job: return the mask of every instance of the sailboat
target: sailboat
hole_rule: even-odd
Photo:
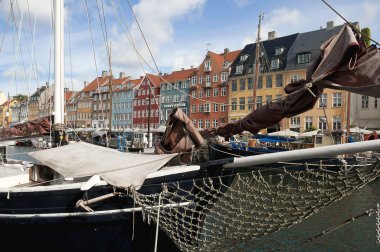
[[[278,153],[208,162],[204,161],[199,165],[175,165],[194,158],[190,153],[194,145],[201,149],[203,142],[198,131],[192,131],[193,126],[188,118],[184,117],[180,109],[175,109],[168,120],[166,132],[156,151],[157,155],[128,154],[81,142],[31,153],[38,161],[30,171],[35,183],[0,189],[0,228],[7,231],[0,238],[3,250],[19,250],[27,244],[30,250],[45,249],[52,251],[118,251],[122,250],[147,251],[153,248],[168,251],[179,249],[186,251],[216,251],[291,226],[308,217],[325,206],[331,204],[377,178],[380,174],[380,164],[366,159],[361,167],[346,166],[338,172],[308,169],[293,172],[285,168],[281,171],[272,169],[252,170],[252,166],[322,156],[333,156],[380,149],[379,140],[292,152]],[[55,124],[63,124],[63,109],[59,86],[63,79],[61,58],[57,55],[56,66]],[[55,17],[61,16],[64,2],[56,0],[55,5]],[[243,121],[243,128],[254,132],[258,129],[251,121]],[[222,127],[206,133],[223,135],[227,128]],[[228,124],[229,133],[240,131]],[[62,32],[56,22],[56,34]],[[16,237],[23,241],[14,243]],[[182,146],[186,151],[175,149]],[[170,137],[173,133],[180,137]]]

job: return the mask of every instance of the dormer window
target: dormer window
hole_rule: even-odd
[[[245,61],[248,57],[247,53],[246,55],[241,55],[240,57],[240,61]]]
[[[279,67],[279,59],[278,58],[276,59],[272,59],[271,62],[271,69],[278,69]]]
[[[225,68],[229,66],[228,65],[231,63],[227,61],[226,60],[223,64],[224,69]]]
[[[236,72],[234,73],[238,74],[241,74],[243,71],[243,67],[245,66],[241,65],[237,65],[239,66],[236,66]]]
[[[278,48],[276,48],[275,51],[275,55],[279,55],[282,54],[283,50],[284,52],[284,48],[282,47]]]
[[[308,63],[311,61],[311,53],[309,52],[305,52],[307,53],[301,53],[297,55],[297,64],[301,64]]]

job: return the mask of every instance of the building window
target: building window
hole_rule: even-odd
[[[326,108],[327,100],[327,94],[323,93],[319,98],[318,104],[318,108],[324,108],[322,107]]]
[[[253,100],[253,97],[251,96],[249,96],[248,99],[247,103],[248,101],[248,110],[252,110],[253,108],[253,103],[252,105]]]
[[[282,95],[281,94],[277,94],[276,97],[276,102],[280,102],[281,100]]]
[[[211,61],[206,61],[204,65],[204,71],[207,72],[211,71]]]
[[[309,52],[305,53],[299,54],[297,56],[297,64],[301,64],[308,63],[311,61],[311,53]]]
[[[326,130],[327,129],[327,125],[326,118],[324,116],[320,116],[319,119],[319,129],[323,131],[322,132]]]
[[[240,85],[240,89],[241,91],[245,90],[245,80],[244,79],[240,79],[239,81]]]
[[[227,91],[226,93],[227,90],[226,87],[222,87],[221,90],[221,96],[226,96]]]
[[[204,78],[205,77],[201,76],[199,78],[199,84],[203,84]]]
[[[221,105],[221,111],[224,112],[226,111],[226,105],[227,104],[223,103]]]
[[[290,129],[294,130],[295,131],[299,132],[300,124],[300,118],[301,117],[298,116],[290,118]]]
[[[209,89],[207,89],[205,93],[205,97],[210,97],[211,95],[211,90]]]
[[[222,82],[226,82],[228,77],[228,73],[226,72],[222,72],[221,75],[221,80]]]
[[[210,75],[206,75],[206,84],[211,84],[211,79]]]
[[[237,81],[236,80],[232,80],[231,89],[232,92],[237,91]]]
[[[266,98],[266,104],[270,104],[272,100],[272,95],[267,95]]]
[[[333,107],[341,107],[342,105],[342,100],[341,93],[333,93]]]
[[[215,97],[219,95],[219,88],[214,88],[213,91],[213,96]]]
[[[245,110],[245,97],[240,97],[239,100],[239,105],[240,103],[239,109],[241,110]]]
[[[211,112],[210,109],[210,103],[206,103],[205,105],[204,103],[204,112]]]
[[[200,98],[203,98],[203,90],[200,90],[198,94],[199,99]]]
[[[272,88],[272,76],[271,75],[267,75],[266,78],[266,88]]]
[[[241,65],[237,65],[239,66],[236,66],[236,70],[235,74],[241,74],[243,71],[243,67],[245,66]]]
[[[271,62],[271,69],[278,69],[279,67],[279,59],[278,58],[276,59],[272,59]]]
[[[282,87],[283,85],[283,75],[281,74],[277,74],[276,77],[276,87]]]
[[[218,74],[214,74],[213,77],[213,82],[218,82],[218,79],[219,75]]]
[[[194,87],[197,83],[197,78],[198,77],[194,76],[192,78],[192,84]]]
[[[195,98],[196,98],[196,91],[194,89],[192,92],[192,97]]]
[[[196,107],[198,107],[196,105],[192,105],[191,110],[192,113],[196,113],[197,111]]]
[[[210,128],[210,121],[211,120],[207,119],[205,121],[205,128]]]
[[[198,122],[198,128],[203,128],[203,122],[204,121],[200,120]]]
[[[249,78],[247,79],[248,85],[248,89],[251,90],[253,89],[253,78]]]
[[[258,108],[262,106],[262,96],[257,96],[256,107]]]
[[[361,102],[362,100],[362,108],[368,108],[369,101],[369,97],[368,96],[364,96],[363,94],[362,98]]]
[[[203,104],[199,104],[198,106],[198,110],[199,112],[203,112]]]
[[[193,119],[192,122],[195,127],[196,127],[197,120],[195,119]]]
[[[234,111],[237,109],[237,98],[232,98],[232,103],[231,110]]]
[[[219,104],[215,103],[213,105],[213,110],[214,112],[218,112],[219,108]]]
[[[307,130],[311,128],[312,126],[312,117],[310,116],[306,116],[305,119],[305,129]]]
[[[294,82],[299,80],[300,79],[300,75],[296,74],[294,74],[290,76],[290,82]]]
[[[284,48],[280,47],[281,48],[276,48],[275,51],[275,55],[280,55],[284,50]]]
[[[213,119],[213,127],[216,128],[218,127],[218,123],[217,119]]]
[[[342,117],[340,116],[334,116],[333,119],[333,130],[341,130],[342,121]]]
[[[240,61],[245,61],[248,57],[248,56],[246,53],[245,55],[241,55],[240,57]]]
[[[262,89],[262,76],[259,76],[258,78],[257,89]]]

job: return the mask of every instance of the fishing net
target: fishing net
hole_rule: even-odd
[[[380,173],[380,162],[377,160],[372,162],[364,161],[359,165],[353,166],[349,169],[334,171],[322,169],[307,169],[297,171],[286,168],[258,170],[230,175],[178,183],[163,184],[161,193],[157,194],[145,195],[134,190],[129,191],[130,196],[134,198],[136,204],[143,208],[143,216],[148,220],[159,221],[159,226],[176,244],[183,251],[222,251],[246,241],[292,226],[315,213],[320,209],[331,204],[378,177]]]

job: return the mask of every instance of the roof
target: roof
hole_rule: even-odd
[[[155,87],[160,87],[160,80],[161,80],[159,76],[147,73],[146,76],[151,82],[154,86]]]
[[[233,62],[238,55],[240,54],[241,50],[231,51],[225,50],[225,52],[220,54],[210,51],[208,51],[206,55],[204,60],[198,68],[197,74],[203,74],[204,72],[204,67],[203,67],[205,62],[211,60],[212,62],[212,71],[214,72],[218,72],[222,71],[224,62]]]
[[[262,72],[276,71],[280,71],[285,70],[287,62],[287,58],[288,52],[291,48],[298,35],[298,33],[290,35],[263,41],[260,44],[260,64],[263,68]],[[236,58],[231,67],[231,76],[239,76],[243,75],[252,74],[249,70],[253,71],[252,67],[255,62],[255,58],[256,50],[257,43],[252,43],[245,46],[237,58]],[[274,69],[270,69],[271,60],[279,58],[279,63],[278,68]],[[240,74],[236,72],[236,66],[240,65],[244,66],[243,70]],[[245,60],[241,60],[241,56],[245,55],[249,56]],[[280,49],[279,48],[283,49],[281,53],[276,53],[276,49]]]
[[[163,82],[167,81],[168,82],[174,82],[187,79],[191,77],[196,70],[196,68],[192,68],[188,69],[185,69],[177,71],[173,71],[172,73],[163,75],[160,76],[160,81]]]
[[[48,87],[46,86],[40,86],[42,87],[38,88],[37,89],[31,96],[31,97],[36,96],[40,96],[43,91]]]
[[[336,26],[330,29],[325,28],[323,29],[302,33],[299,34],[288,54],[288,58],[286,70],[306,69],[308,64],[309,63],[301,64],[297,64],[297,54],[307,52],[311,52],[311,57],[310,62],[312,62],[319,57],[320,53],[320,46],[327,40],[336,34],[341,30],[342,26],[343,25]]]
[[[77,92],[75,91],[68,91],[66,92],[65,93],[65,99],[66,101],[71,99]]]
[[[95,91],[98,87],[98,85],[101,86],[108,82],[109,80],[109,76],[104,76],[106,77],[98,77],[96,78],[80,91],[84,92],[88,92]]]

